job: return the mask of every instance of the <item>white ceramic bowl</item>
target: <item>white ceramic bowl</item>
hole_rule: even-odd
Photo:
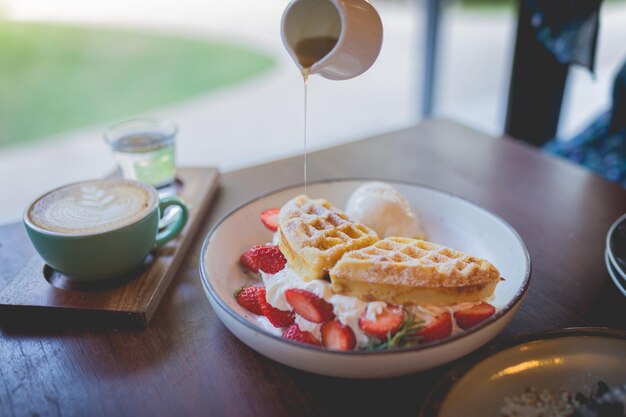
[[[272,235],[261,223],[260,214],[264,209],[281,206],[295,196],[302,193],[302,186],[283,189],[255,199],[236,209],[219,222],[210,232],[203,245],[200,261],[200,272],[204,290],[215,312],[227,328],[237,337],[254,350],[278,362],[306,371],[331,376],[361,378],[391,377],[424,370],[452,361],[473,351],[489,341],[503,329],[518,310],[529,284],[531,265],[528,253],[522,240],[515,230],[503,220],[470,202],[450,194],[423,186],[392,181],[387,181],[406,197],[415,212],[420,216],[430,240],[491,261],[506,279],[498,284],[492,304],[497,308],[497,313],[469,331],[434,342],[396,350],[379,352],[349,351],[331,351],[286,340],[261,325],[257,317],[239,306],[233,296],[234,292],[243,285],[256,282],[252,276],[245,273],[239,263],[239,256],[251,246],[271,241]],[[332,180],[308,184],[307,194],[313,198],[325,198],[339,208],[343,208],[352,192],[367,180]]]

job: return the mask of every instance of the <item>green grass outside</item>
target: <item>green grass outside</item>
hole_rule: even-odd
[[[35,141],[48,136],[97,123],[122,119],[197,95],[233,84],[268,70],[274,63],[273,58],[241,46],[130,32],[0,21],[0,148]]]

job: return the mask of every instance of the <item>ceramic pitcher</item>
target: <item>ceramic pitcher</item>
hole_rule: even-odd
[[[325,37],[332,37],[337,39],[335,46],[321,59],[309,68],[308,74],[319,74],[327,79],[336,80],[344,80],[358,76],[370,68],[375,61],[380,51],[382,44],[383,32],[381,19],[373,6],[365,0],[292,0],[285,9],[281,24],[282,39],[285,46],[297,65],[301,66],[294,51],[298,42],[306,38]]]

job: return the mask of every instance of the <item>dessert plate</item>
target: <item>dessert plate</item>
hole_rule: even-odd
[[[215,312],[227,328],[237,337],[254,350],[276,361],[305,371],[332,376],[359,378],[380,378],[412,373],[434,367],[466,355],[489,341],[501,331],[517,312],[529,284],[531,265],[526,247],[517,232],[502,219],[468,201],[445,192],[419,185],[386,180],[404,196],[418,215],[430,240],[488,260],[498,268],[505,280],[499,283],[491,303],[498,309],[495,314],[469,331],[427,344],[387,351],[332,351],[283,339],[278,331],[238,305],[232,294],[241,286],[258,282],[253,276],[245,273],[239,263],[239,256],[251,246],[271,241],[272,233],[265,228],[259,219],[261,211],[273,207],[280,207],[303,190],[301,185],[283,189],[255,199],[234,210],[214,226],[203,244],[199,267],[204,290]],[[343,208],[352,192],[370,180],[331,180],[307,184],[307,194],[313,198],[325,198],[339,208]]]
[[[623,387],[626,380],[626,362],[623,357],[626,350],[626,331],[601,328],[576,328],[543,332],[505,340],[483,351],[475,358],[460,364],[442,377],[432,390],[419,415],[427,417],[501,416],[506,398],[520,397],[530,386],[539,391],[548,390],[556,398],[563,388],[574,395],[579,392],[587,395],[601,381],[613,388]]]
[[[610,276],[618,290],[626,297],[626,278],[620,275],[618,271],[616,266],[611,262],[610,255],[608,247],[605,252],[605,263]]]
[[[617,273],[626,280],[626,214],[624,214],[612,224],[607,234],[606,241],[606,252],[610,260],[614,266]]]

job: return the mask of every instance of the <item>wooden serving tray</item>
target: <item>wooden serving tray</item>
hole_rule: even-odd
[[[177,171],[178,195],[189,205],[189,220],[182,232],[163,247],[149,256],[143,268],[132,276],[122,277],[118,280],[95,284],[81,284],[70,280],[48,267],[38,255],[34,255],[26,265],[0,293],[0,323],[6,326],[16,327],[28,324],[53,324],[65,327],[101,327],[116,328],[137,327],[142,328],[148,325],[192,242],[203,220],[218,186],[219,172],[213,168],[182,168]]]

